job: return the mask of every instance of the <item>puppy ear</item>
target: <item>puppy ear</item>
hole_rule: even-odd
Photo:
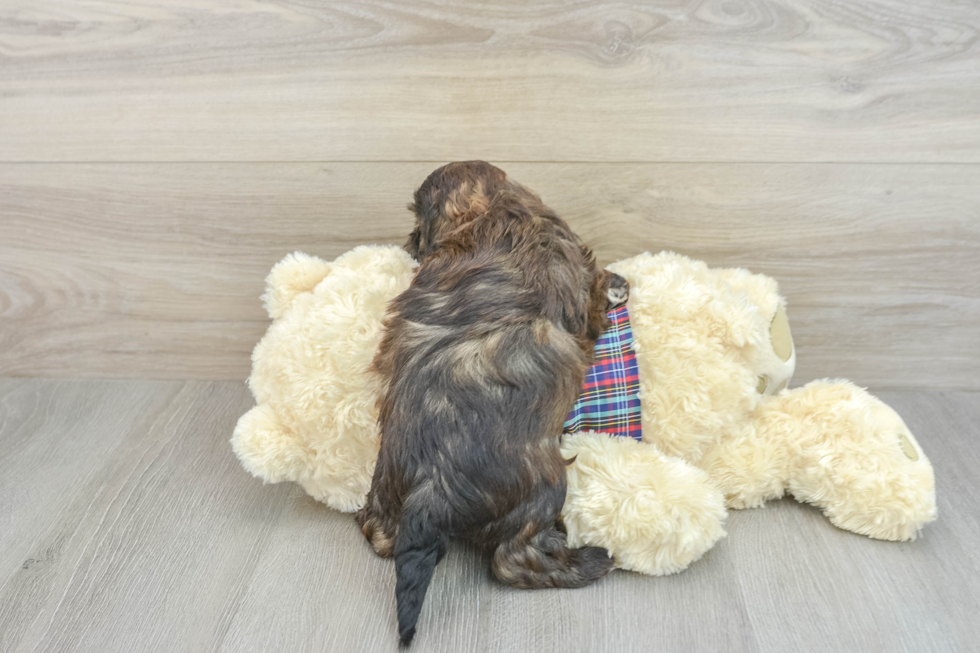
[[[416,200],[408,204],[407,208],[413,215],[415,219],[415,228],[409,235],[408,239],[403,248],[409,253],[411,257],[417,261],[421,259],[425,248],[425,239],[422,232],[424,218],[419,212],[418,193],[416,193]]]
[[[417,226],[409,235],[408,239],[404,246],[405,251],[407,251],[412,258],[416,260],[420,260],[420,252],[422,247],[421,234],[420,230]]]
[[[421,244],[421,237],[419,229],[415,229],[410,234],[408,240],[404,246],[405,251],[407,251],[414,260],[419,260]]]

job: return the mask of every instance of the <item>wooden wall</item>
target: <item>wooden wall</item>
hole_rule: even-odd
[[[423,177],[443,161],[488,158],[539,193],[610,261],[646,250],[672,249],[721,265],[738,265],[776,276],[788,298],[799,358],[797,381],[839,375],[873,387],[980,388],[980,6],[973,2],[881,0],[731,0],[631,2],[378,2],[165,0],[109,3],[90,0],[18,0],[0,6],[0,376],[244,379],[251,349],[268,324],[258,299],[266,272],[285,253],[298,249],[330,258],[360,243],[402,243],[410,225],[404,206]]]

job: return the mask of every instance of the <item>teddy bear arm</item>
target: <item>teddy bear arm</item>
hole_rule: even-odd
[[[630,438],[583,432],[563,436],[562,451],[566,459],[576,458],[568,470],[568,489],[562,514],[570,546],[603,546],[615,558],[617,567],[653,575],[664,575],[681,571],[698,559],[725,534],[723,527],[726,516],[723,498],[704,472],[678,458],[666,456],[654,446]]]
[[[315,456],[291,430],[284,426],[275,411],[267,404],[259,404],[243,415],[236,425],[231,440],[232,447],[244,468],[253,475],[267,483],[277,483],[285,481],[299,481],[309,469],[309,461]]]

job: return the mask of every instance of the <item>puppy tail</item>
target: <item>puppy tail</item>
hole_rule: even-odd
[[[407,506],[401,518],[395,551],[396,575],[396,595],[399,633],[401,646],[406,646],[411,643],[416,631],[416,626],[425,596],[436,566],[446,552],[448,545],[448,538],[433,525],[426,511],[409,511]]]

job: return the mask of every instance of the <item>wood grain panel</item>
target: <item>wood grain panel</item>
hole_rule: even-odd
[[[0,566],[0,651],[14,651],[25,641],[36,637],[45,624],[38,616],[51,610],[112,497],[107,480],[120,463],[116,453],[126,440],[126,433],[141,433],[174,397],[179,383],[134,384],[105,381],[85,383],[52,382],[42,383],[5,380],[0,381]]]
[[[405,206],[414,188],[436,164],[302,164],[216,164],[0,165],[0,320],[0,375],[150,378],[246,378],[250,352],[268,324],[258,299],[269,268],[286,253],[299,249],[330,259],[362,243],[402,243],[411,225]],[[649,250],[673,249],[718,265],[738,265],[775,276],[787,298],[799,355],[797,381],[840,375],[874,387],[980,388],[980,167],[971,165],[569,164],[506,164],[511,175],[534,188],[592,244],[605,263]]]
[[[24,380],[0,379],[0,594],[0,649],[14,653],[34,651],[298,651],[397,651],[392,562],[375,557],[350,518],[316,503],[292,485],[264,486],[239,468],[226,441],[238,416],[252,403],[247,389],[238,382],[191,383]],[[415,651],[499,653],[705,651],[759,653],[783,651],[970,651],[980,637],[980,565],[978,512],[980,393],[904,391],[880,393],[904,418],[935,466],[940,517],[914,543],[879,542],[834,528],[817,510],[790,500],[771,503],[764,509],[731,512],[726,525],[729,535],[684,573],[658,579],[619,570],[581,590],[516,591],[492,579],[487,557],[458,544],[438,567],[424,604]]]
[[[3,500],[0,517],[22,537],[0,540],[0,639],[3,651],[116,651],[160,649],[194,651],[215,650],[222,638],[291,488],[263,488],[242,472],[228,445],[228,431],[252,399],[240,384],[166,383],[24,383],[4,393],[9,383],[0,387],[0,406],[24,414],[42,407],[47,419],[24,419],[20,414],[0,426],[0,460],[4,461],[5,495],[13,494],[13,503]]]
[[[980,161],[980,4],[953,0],[918,3],[901,0],[673,0],[585,3],[560,0],[545,2],[382,1],[344,2],[232,0],[13,0],[0,9],[0,161],[171,161],[446,160],[466,158],[537,161]]]

